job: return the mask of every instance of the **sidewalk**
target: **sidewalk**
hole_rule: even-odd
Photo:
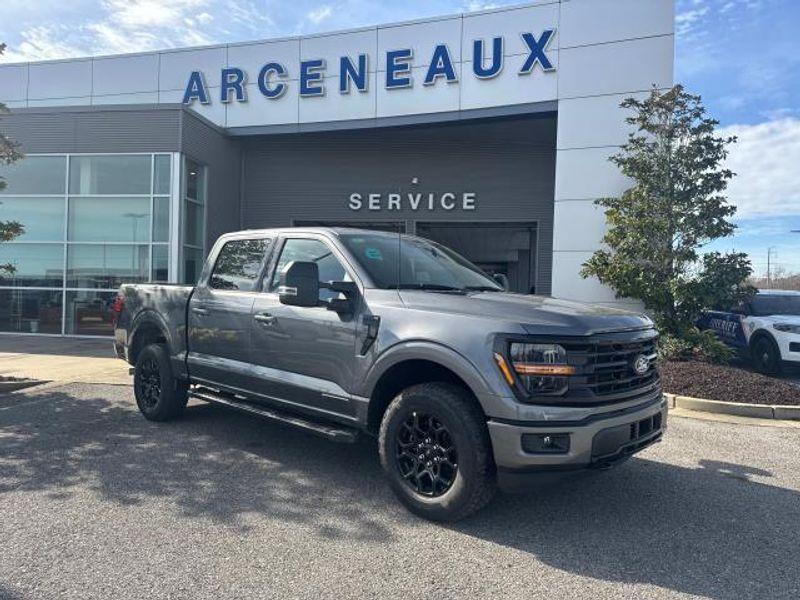
[[[9,335],[0,335],[0,375],[49,381],[119,384],[131,384],[131,378],[128,374],[128,364],[114,356],[111,339],[86,339]]]

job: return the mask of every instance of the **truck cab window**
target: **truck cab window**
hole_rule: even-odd
[[[280,274],[287,265],[295,261],[303,261],[314,262],[318,265],[320,282],[341,281],[352,281],[345,268],[325,243],[315,239],[288,239],[284,245],[273,275],[270,287],[270,291],[275,291],[279,285]],[[320,289],[320,300],[329,300],[339,295],[329,290]]]
[[[271,240],[265,239],[255,239],[233,240],[226,243],[221,250],[217,258],[209,283],[209,287],[220,290],[253,291],[258,278],[265,253]]]

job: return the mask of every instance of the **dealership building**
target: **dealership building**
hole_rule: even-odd
[[[110,335],[110,304],[120,283],[152,281],[193,282],[217,236],[232,230],[278,226],[345,225],[412,232],[452,247],[490,273],[505,273],[514,291],[625,306],[608,288],[580,276],[581,265],[599,246],[606,222],[594,199],[621,193],[629,184],[608,159],[629,134],[619,102],[673,84],[674,8],[672,0],[545,0],[521,6],[307,36],[125,55],[0,65],[0,99],[12,111],[0,119],[0,130],[20,142],[26,159],[0,170],[9,185],[0,192],[0,219],[22,222],[25,234],[0,246],[0,264],[13,263],[13,273],[0,273],[0,331],[60,335]]]

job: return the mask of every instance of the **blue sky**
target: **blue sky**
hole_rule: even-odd
[[[740,142],[731,150],[730,165],[740,175],[730,186],[729,200],[738,206],[739,232],[732,238],[714,243],[713,248],[748,251],[758,274],[765,270],[767,247],[774,247],[775,264],[800,273],[800,234],[788,231],[800,228],[800,33],[800,3],[796,0],[676,0],[676,80],[703,97],[711,114],[719,119],[725,131],[739,135]],[[417,0],[396,1],[368,0],[115,0],[1,0],[0,5],[0,40],[9,44],[6,62],[118,53],[308,33],[489,8],[518,2],[497,1]]]

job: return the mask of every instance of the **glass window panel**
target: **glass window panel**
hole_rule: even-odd
[[[226,290],[252,291],[259,275],[266,249],[270,242],[270,239],[254,239],[252,240],[234,240],[226,243],[220,252],[213,269],[210,284],[211,288]]]
[[[61,334],[62,308],[62,290],[16,290],[0,289],[0,331],[9,332],[34,333]]]
[[[11,165],[0,165],[0,177],[5,178],[6,186],[0,193],[17,194],[63,194],[65,190],[66,156],[28,156]]]
[[[112,155],[110,156],[71,156],[70,161],[70,175],[69,190],[71,194],[151,194],[151,155]]]
[[[279,259],[274,271],[270,289],[276,291],[280,281],[280,274],[291,262],[298,261],[314,262],[318,264],[320,282],[339,281],[350,281],[350,277],[344,267],[324,242],[312,239],[290,239],[285,242]],[[329,300],[340,295],[336,292],[320,289],[320,300]]]
[[[4,196],[0,201],[0,221],[16,221],[24,226],[25,232],[15,240],[38,241],[63,241],[64,203],[64,197],[22,197]]]
[[[190,245],[202,247],[204,238],[204,211],[202,206],[190,201],[184,201],[185,211],[185,220],[184,243]]]
[[[171,155],[156,155],[154,158],[154,167],[153,190],[153,194],[170,194],[170,185],[171,179],[170,175],[171,165]]]
[[[148,281],[150,277],[149,262],[149,245],[70,244],[68,248],[67,259],[67,287],[115,289],[123,283],[135,283]]]
[[[201,202],[205,202],[204,177],[204,168],[193,161],[186,159],[186,176],[187,186],[186,193],[187,197]]]
[[[63,244],[27,244],[5,243],[0,245],[0,265],[11,265],[14,269],[13,273],[0,268],[0,285],[4,286],[45,287],[61,287],[63,283],[63,256],[64,248]]]
[[[113,332],[112,318],[113,314],[112,307],[117,292],[71,291],[66,291],[66,334],[83,335],[112,336]]]
[[[153,241],[159,242],[165,242],[169,241],[170,208],[170,198],[165,196],[156,196],[153,201],[154,203],[153,229]]]
[[[150,198],[115,197],[93,198],[69,197],[68,240],[73,241],[97,241],[144,242],[149,241],[150,213]]]
[[[195,284],[197,281],[202,270],[204,259],[202,251],[194,248],[184,247],[184,282],[188,284]]]
[[[166,245],[153,245],[152,254],[152,280],[155,281],[164,282],[168,281],[169,255],[169,247]]]

